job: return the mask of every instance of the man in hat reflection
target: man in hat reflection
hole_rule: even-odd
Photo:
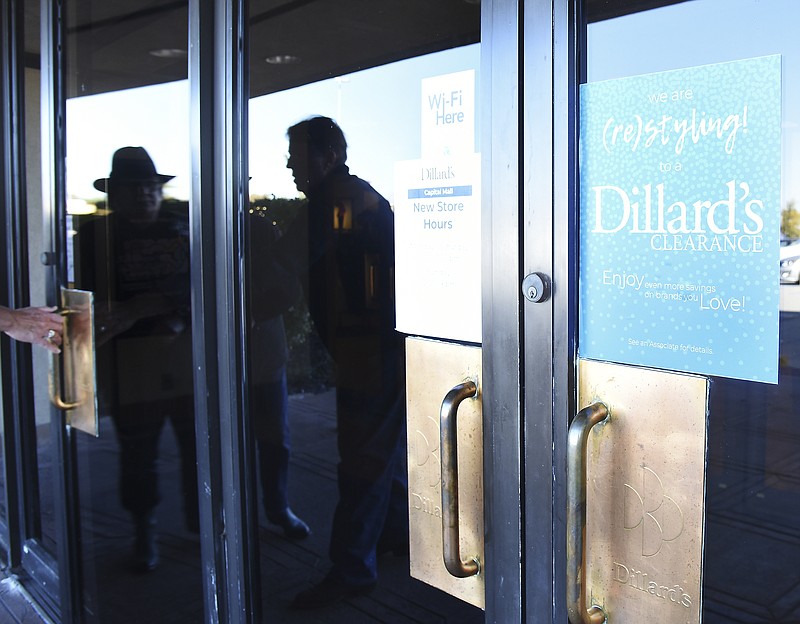
[[[166,420],[170,420],[180,452],[184,519],[188,531],[198,532],[196,456],[193,404],[189,233],[187,210],[163,206],[162,186],[175,176],[159,174],[147,151],[141,147],[124,147],[114,152],[110,176],[94,181],[95,188],[107,193],[107,214],[95,217],[80,227],[76,241],[79,287],[95,293],[97,353],[101,400],[112,416],[120,446],[120,492],[122,506],[131,513],[135,527],[132,566],[143,573],[155,569],[159,562],[156,527],[156,508],[160,500],[157,467],[159,443]]]

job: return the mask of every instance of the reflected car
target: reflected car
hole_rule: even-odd
[[[780,283],[789,283],[796,284],[800,283],[800,242],[794,242],[789,245],[781,246],[780,251]]]

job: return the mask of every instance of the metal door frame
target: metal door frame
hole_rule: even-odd
[[[576,410],[575,385],[577,310],[577,96],[581,73],[578,51],[586,29],[581,27],[585,0],[523,0],[520,92],[521,96],[520,221],[522,230],[521,277],[536,271],[552,277],[551,300],[536,304],[522,299],[522,318],[523,455],[522,480],[524,605],[522,622],[565,622],[567,618],[566,595],[566,454],[568,425]]]
[[[579,78],[577,55],[582,0],[484,0],[482,26],[482,81],[484,92],[484,201],[483,236],[490,249],[483,262],[484,406],[484,462],[486,546],[486,622],[566,622],[565,581],[566,440],[568,423],[575,410],[576,294],[577,112],[575,104]],[[522,279],[535,271],[552,279],[550,299],[539,303],[528,302],[522,294]]]
[[[481,45],[482,125],[482,241],[483,245],[482,280],[483,332],[484,497],[486,622],[522,622],[524,613],[522,565],[523,554],[521,502],[524,498],[522,476],[521,373],[520,228],[519,207],[520,179],[519,174],[521,90],[518,90],[521,49],[520,26],[523,4],[517,0],[482,1]]]
[[[79,559],[67,555],[77,549],[77,499],[73,496],[75,471],[72,434],[63,426],[64,414],[52,408],[51,419],[56,455],[54,459],[54,507],[60,511],[56,516],[57,551],[54,558],[35,537],[38,525],[38,484],[31,356],[29,345],[3,344],[2,359],[5,380],[10,381],[3,394],[5,471],[7,520],[5,539],[7,562],[11,568],[28,579],[27,588],[52,616],[72,622],[80,584],[64,582],[64,578],[80,578]],[[23,0],[1,0],[0,19],[3,36],[0,74],[2,78],[2,185],[4,205],[3,224],[7,253],[4,259],[2,285],[9,307],[29,306],[27,223],[25,160],[24,9]],[[48,268],[45,272],[47,304],[57,305],[55,284],[62,283],[65,275],[65,249],[55,241],[63,240],[66,222],[48,209],[64,197],[63,159],[54,157],[63,127],[63,99],[58,97],[63,86],[56,70],[62,53],[58,5],[41,2],[41,116],[51,122],[42,126],[44,228],[51,243],[41,256]]]
[[[235,226],[226,217],[233,197],[234,210],[241,210],[244,194],[231,180],[246,180],[246,144],[237,139],[247,110],[243,80],[244,55],[239,44],[244,28],[244,1],[235,2],[190,0],[189,44],[192,51],[190,79],[192,94],[192,150],[195,175],[192,195],[193,288],[198,298],[193,322],[206,331],[194,334],[195,364],[198,404],[198,440],[213,440],[215,444],[199,445],[198,462],[201,502],[202,552],[210,574],[206,575],[205,602],[208,621],[258,621],[258,605],[252,605],[253,585],[258,579],[249,539],[243,533],[258,526],[248,516],[253,499],[246,495],[247,456],[233,451],[241,445],[240,419],[222,418],[220,414],[241,414],[241,322],[233,311],[241,310],[240,293],[223,287],[240,282],[228,278],[238,270],[234,252],[239,237]],[[24,424],[33,422],[32,376],[29,347],[3,343],[2,365],[13,385],[3,390],[8,526],[4,534],[10,566],[25,572],[33,582],[26,585],[51,616],[62,622],[80,621],[82,585],[80,564],[79,515],[74,432],[64,426],[63,412],[53,409],[57,444],[55,501],[58,548],[55,561],[34,542],[25,541],[24,527],[35,510],[28,509],[23,491],[31,489],[29,476],[37,464],[24,456],[36,452],[31,429]],[[8,246],[0,283],[12,307],[27,305],[27,266],[26,232],[24,187],[24,138],[22,53],[22,0],[0,0],[2,40],[2,160],[3,234]],[[42,256],[48,264],[47,278],[48,305],[57,305],[55,292],[66,280],[65,218],[58,207],[65,205],[65,87],[64,7],[60,0],[41,0],[41,73],[43,222],[50,248]],[[217,257],[229,258],[229,262],[215,263]],[[227,362],[231,366],[218,368],[218,362]],[[221,487],[238,482],[238,487]]]
[[[247,119],[249,92],[247,53],[247,0],[189,0],[189,76],[191,117],[192,191],[190,209],[193,310],[193,327],[202,329],[193,333],[197,432],[198,446],[198,475],[200,490],[201,548],[205,571],[205,602],[207,622],[260,622],[261,613],[258,548],[257,495],[249,475],[253,473],[254,460],[247,422],[244,378],[246,345],[244,316],[243,267],[243,221],[248,206],[247,187]]]

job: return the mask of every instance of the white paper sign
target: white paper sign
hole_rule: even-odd
[[[480,155],[475,153],[457,157],[406,161],[395,163],[395,209],[396,268],[396,324],[398,330],[405,333],[471,342],[481,342],[481,316]]]
[[[475,70],[467,70],[422,80],[421,117],[421,146],[423,158],[456,157],[460,155],[475,153],[475,85]]]

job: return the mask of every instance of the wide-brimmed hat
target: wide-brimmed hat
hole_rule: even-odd
[[[163,185],[176,176],[157,173],[152,159],[144,148],[128,146],[118,149],[114,154],[112,160],[112,170],[108,177],[95,180],[92,186],[103,193],[108,191],[109,182],[124,182],[155,181]]]

